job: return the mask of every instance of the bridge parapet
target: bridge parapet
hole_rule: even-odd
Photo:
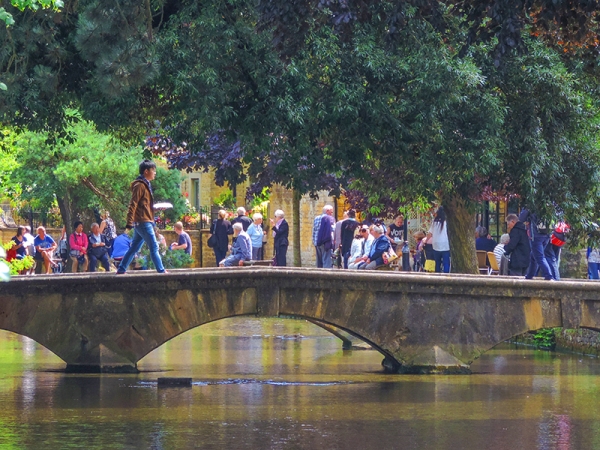
[[[0,328],[30,337],[63,358],[69,371],[135,371],[137,362],[148,353],[179,334],[209,322],[235,316],[279,317],[290,316],[306,318],[333,325],[371,344],[385,356],[384,363],[389,370],[404,372],[467,372],[472,361],[485,351],[517,334],[545,327],[600,328],[600,285],[591,281],[563,281],[555,283],[500,277],[379,272],[375,273],[316,269],[254,267],[181,270],[167,274],[145,273],[117,276],[105,273],[18,277],[0,286]]]

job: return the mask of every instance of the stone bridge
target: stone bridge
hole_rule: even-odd
[[[176,270],[164,275],[148,272],[118,276],[106,273],[19,277],[0,285],[0,328],[29,337],[56,354],[67,363],[67,371],[86,372],[137,372],[137,362],[150,352],[179,334],[206,323],[235,316],[270,317],[298,317],[337,327],[367,342],[384,355],[383,365],[390,371],[418,373],[437,372],[469,372],[469,366],[480,354],[515,335],[545,327],[556,327],[600,329],[600,283],[588,281],[546,282],[500,277],[382,272],[363,272],[334,270],[256,267],[249,268]]]

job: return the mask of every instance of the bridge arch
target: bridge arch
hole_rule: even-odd
[[[287,316],[272,317],[287,320],[302,320],[308,322],[313,326],[318,327],[335,337],[341,340],[342,344],[348,345],[346,347],[342,346],[343,350],[348,350],[352,348],[352,341],[342,335],[340,337],[339,330],[367,344],[382,355],[384,362],[386,358],[394,358],[389,355],[375,343],[371,342],[367,339],[350,330],[346,330],[333,323],[325,323],[310,317],[285,315]],[[258,318],[256,314],[242,314],[219,318],[196,325],[190,325],[190,327],[171,337],[161,343],[157,343],[156,347],[151,349],[145,354],[140,357],[136,364],[141,361],[153,352],[159,349],[174,339],[178,338],[184,334],[201,327],[217,322],[224,321],[229,319],[242,318],[254,319]],[[334,326],[334,329],[329,328]],[[384,365],[383,360],[381,365]]]

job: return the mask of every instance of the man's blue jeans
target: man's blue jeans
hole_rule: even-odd
[[[554,279],[558,281],[560,280],[559,263],[560,259],[561,247],[556,246],[549,242],[545,249],[545,257],[550,269],[550,271]]]
[[[324,245],[322,245],[317,247],[317,252],[319,253],[320,251],[322,258],[322,263],[321,267],[324,268],[332,268],[333,264],[332,257],[332,251],[330,250],[326,250]]]
[[[159,248],[154,231],[154,224],[151,222],[138,223],[134,230],[134,235],[131,246],[123,258],[119,266],[118,271],[119,273],[123,273],[127,270],[135,255],[141,248],[144,242],[146,243],[149,248],[151,258],[156,268],[157,272],[162,273],[165,271],[159,252]]]
[[[541,270],[542,276],[547,280],[554,279],[544,253],[545,249],[548,244],[550,239],[550,235],[536,235],[531,243],[531,247],[530,262],[525,279],[533,279],[537,274],[538,270]]]

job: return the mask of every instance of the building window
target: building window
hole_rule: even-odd
[[[195,208],[198,212],[200,209],[200,180],[196,178],[191,180],[192,181],[191,198],[190,202]]]

